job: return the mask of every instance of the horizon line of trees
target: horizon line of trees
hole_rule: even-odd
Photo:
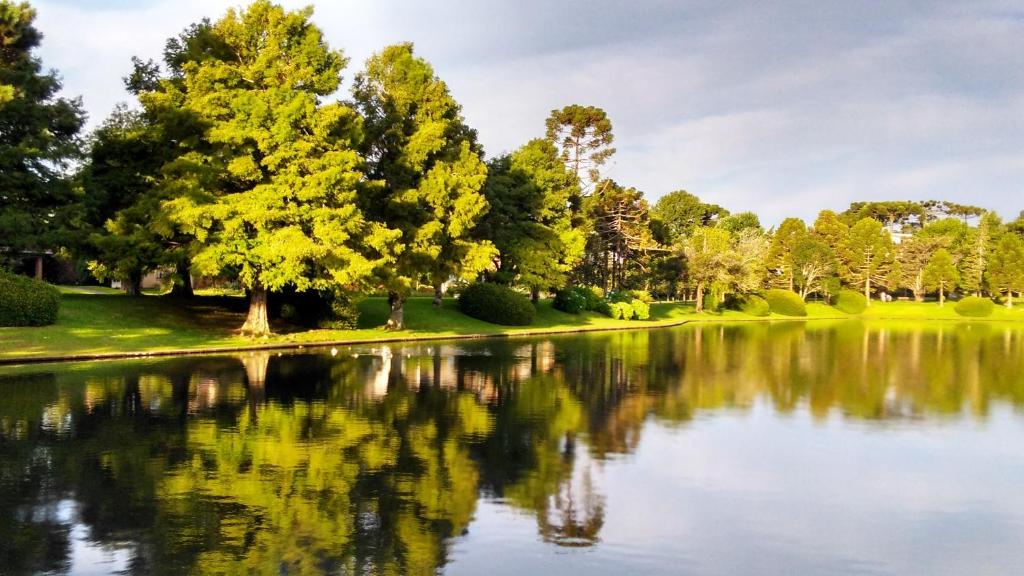
[[[752,211],[734,213],[681,190],[664,195],[651,207],[641,191],[606,178],[603,165],[614,155],[612,122],[601,108],[576,104],[553,110],[539,136],[513,152],[488,159],[445,83],[409,43],[390,45],[372,56],[355,76],[349,99],[334,98],[349,59],[326,43],[308,8],[290,12],[266,0],[228,11],[219,21],[199,21],[167,41],[161,62],[134,60],[133,70],[124,80],[138,107],[119,106],[89,137],[79,135],[85,122],[80,100],[59,99],[60,80],[32,54],[41,40],[29,4],[0,1],[0,244],[8,261],[25,252],[61,252],[86,262],[97,279],[118,278],[135,294],[146,272],[173,268],[176,294],[190,296],[192,274],[233,279],[248,292],[251,305],[241,332],[257,336],[269,333],[268,293],[314,293],[342,301],[357,293],[384,291],[391,307],[388,328],[403,328],[405,299],[420,287],[432,287],[437,305],[449,280],[498,282],[523,288],[534,298],[567,285],[592,285],[607,292],[642,288],[665,298],[694,298],[699,311],[726,298],[776,287],[826,299],[846,285],[869,297],[877,291],[908,291],[916,299],[958,291],[1002,297],[1009,306],[1024,287],[1024,214],[1008,224],[982,208],[941,201],[856,202],[842,214],[824,210],[811,226],[793,217],[766,231]]]

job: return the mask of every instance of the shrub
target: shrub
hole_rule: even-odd
[[[765,317],[769,315],[771,311],[768,301],[760,296],[754,294],[743,296],[739,304],[739,310],[746,314],[757,317]]]
[[[712,292],[708,292],[703,297],[703,312],[716,313],[720,311],[721,304],[719,295]]]
[[[839,291],[835,297],[833,306],[837,309],[848,314],[861,314],[867,307],[867,301],[864,295],[858,292],[851,290],[845,289]]]
[[[956,305],[954,309],[958,315],[968,317],[985,317],[989,316],[993,313],[995,305],[990,299],[976,296],[968,296],[959,301]]]
[[[627,302],[614,302],[610,304],[612,312],[611,318],[629,320],[634,316],[634,310],[631,304]]]
[[[568,287],[557,291],[553,300],[552,306],[558,310],[572,314],[578,314],[587,309],[587,299],[582,290],[576,287]]]
[[[589,311],[602,312],[605,306],[605,302],[603,298],[603,290],[593,288],[580,286],[575,288],[585,299],[585,309]]]
[[[310,328],[351,329],[356,328],[358,317],[358,310],[352,296],[340,290],[309,290],[298,292],[290,285],[277,292],[273,292],[268,295],[268,312],[272,318],[280,318],[294,324]]]
[[[60,293],[56,288],[46,283],[30,278],[0,271],[0,326],[8,327],[25,326],[41,326],[56,323],[60,304]]]
[[[771,312],[788,316],[807,316],[806,306],[802,298],[794,292],[782,289],[773,289],[766,292],[764,298],[768,303]]]
[[[633,299],[630,303],[634,317],[638,320],[646,320],[650,318],[650,305],[641,299]]]
[[[460,310],[468,316],[496,324],[516,326],[531,324],[537,311],[527,297],[506,286],[490,283],[478,282],[463,289],[458,300]]]

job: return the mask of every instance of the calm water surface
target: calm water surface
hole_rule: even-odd
[[[368,346],[305,354],[269,354],[38,366],[0,373],[0,574],[64,573],[223,574],[909,574],[1022,574],[1024,562],[1024,331],[995,324],[866,324],[850,322],[723,325],[561,337],[404,346]]]

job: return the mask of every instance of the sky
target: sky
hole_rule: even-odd
[[[344,80],[349,81],[372,53],[394,42],[411,41],[450,88],[490,156],[509,151],[542,134],[549,111],[573,103],[603,107],[613,122],[617,152],[606,166],[607,176],[643,191],[650,201],[680,188],[734,211],[753,210],[769,226],[790,215],[811,221],[820,209],[842,210],[854,200],[945,199],[994,209],[1007,219],[1024,209],[1024,3],[1019,0],[828,2],[818,0],[762,2],[639,0],[518,0],[514,2],[485,0],[320,0],[312,17],[330,44],[351,58]],[[202,17],[217,18],[242,0],[32,0],[44,38],[40,58],[63,77],[66,96],[81,96],[93,127],[120,102],[132,100],[120,80],[131,69],[130,56],[159,59],[165,41]],[[286,0],[280,3],[295,8],[311,2]]]

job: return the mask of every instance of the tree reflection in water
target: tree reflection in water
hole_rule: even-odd
[[[283,355],[260,352],[231,356],[35,367],[0,376],[0,565],[10,574],[71,571],[75,546],[90,546],[101,554],[124,556],[129,573],[274,573],[433,574],[447,562],[452,540],[470,529],[478,498],[489,498],[534,515],[540,538],[558,546],[590,546],[599,542],[609,496],[601,488],[602,467],[607,458],[635,450],[648,418],[681,427],[699,413],[718,410],[744,411],[763,401],[779,412],[805,410],[819,420],[837,414],[848,418],[910,422],[921,417],[986,417],[992,402],[1024,405],[1024,333],[994,324],[787,323],[726,325],[539,339],[356,348],[336,354]]]

